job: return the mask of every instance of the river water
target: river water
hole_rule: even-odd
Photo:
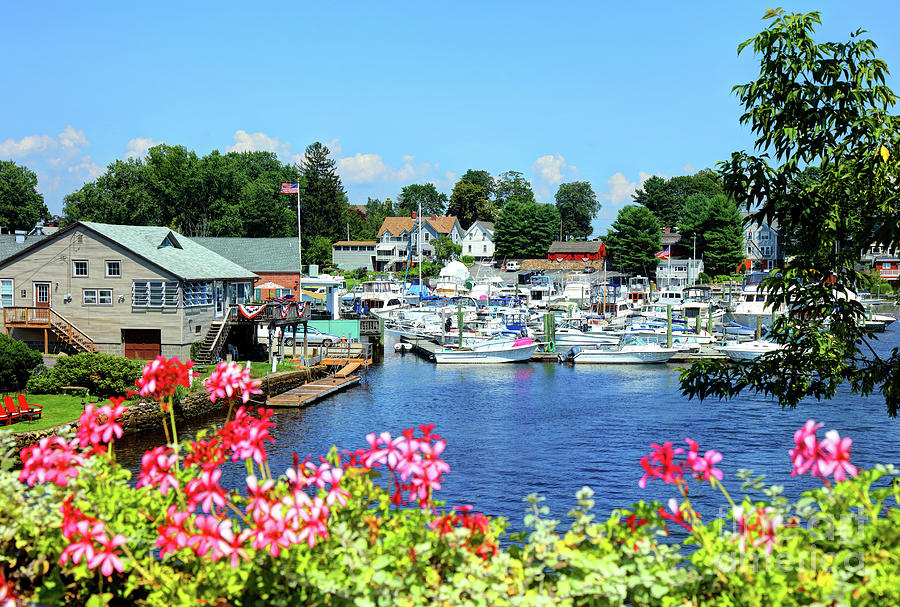
[[[295,450],[300,456],[325,454],[332,445],[351,450],[365,446],[366,433],[388,431],[395,435],[405,428],[431,422],[448,443],[444,456],[452,468],[441,491],[435,496],[450,505],[471,504],[480,512],[508,517],[513,528],[521,528],[526,496],[533,491],[545,496],[553,518],[563,518],[575,504],[574,492],[586,485],[594,489],[599,514],[644,498],[664,501],[675,495],[672,487],[651,483],[643,490],[636,484],[642,473],[639,462],[652,442],[698,440],[701,451],[716,449],[725,456],[720,465],[732,495],[741,493],[734,473],[746,467],[785,487],[788,497],[822,484],[809,477],[791,479],[788,451],[793,445],[792,433],[811,417],[853,439],[853,463],[864,468],[880,462],[900,464],[900,420],[890,420],[880,397],[860,398],[843,387],[832,401],[808,401],[795,410],[784,410],[773,400],[748,394],[729,401],[690,401],[681,395],[674,365],[615,366],[542,364],[439,366],[411,354],[395,354],[389,334],[384,362],[366,371],[361,385],[301,410],[278,410],[275,414],[274,445],[269,449],[271,469],[277,474],[289,467]],[[163,442],[161,432],[129,436],[115,446],[123,465],[137,470],[143,451]],[[697,487],[692,498],[699,511],[713,513],[725,500],[707,487]],[[880,337],[875,349],[885,352],[900,345],[900,321]],[[244,465],[228,465],[222,483],[231,488],[243,486]],[[194,421],[178,432],[182,438],[223,419],[225,413]]]

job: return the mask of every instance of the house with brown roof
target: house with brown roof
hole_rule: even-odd
[[[375,271],[386,271],[404,262],[412,256],[413,261],[418,257],[417,243],[421,242],[422,255],[431,259],[434,254],[433,241],[440,237],[447,237],[456,244],[461,244],[465,233],[456,217],[440,217],[433,215],[424,217],[420,221],[411,217],[386,217],[378,233],[378,242],[376,246]]]

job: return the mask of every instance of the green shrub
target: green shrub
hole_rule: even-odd
[[[469,266],[474,264],[475,260],[474,256],[468,255],[464,255],[461,257],[461,261],[464,265]]]
[[[201,351],[203,346],[203,342],[198,341],[191,344],[190,353],[190,359],[196,361]]]
[[[42,355],[38,352],[31,349],[23,342],[13,339],[6,335],[0,333],[0,387],[4,390],[15,390],[25,385],[33,369],[42,362]]]
[[[72,385],[85,387],[94,395],[104,397],[125,395],[126,391],[134,388],[135,380],[142,375],[142,363],[111,355],[96,353],[82,353],[73,356],[65,357],[60,357],[56,365],[51,371],[53,376],[60,386]]]
[[[51,370],[41,363],[35,367],[26,384],[26,388],[29,393],[44,394],[56,394],[60,393],[62,384],[54,377]]]

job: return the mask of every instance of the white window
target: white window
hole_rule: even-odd
[[[253,297],[254,301],[261,301],[261,289],[257,288],[252,292],[254,293]]]
[[[83,305],[112,305],[112,289],[83,289]]]
[[[73,260],[73,277],[88,277],[88,260]]]
[[[118,260],[108,260],[105,262],[106,272],[105,277],[112,277],[116,278],[121,277],[121,262]]]
[[[229,283],[228,287],[229,295],[229,299],[232,304],[245,304],[250,301],[251,293],[251,286],[249,282],[239,282],[237,283]]]
[[[213,304],[212,284],[207,282],[199,283],[192,283],[186,282],[182,284],[185,307],[191,307],[209,305]]]
[[[170,307],[177,307],[178,303],[178,282],[156,281],[134,281],[132,288],[132,307],[149,307],[153,308]]]
[[[9,307],[13,305],[14,289],[13,279],[2,279],[0,282],[0,307]]]

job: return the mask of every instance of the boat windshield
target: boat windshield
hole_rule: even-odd
[[[624,334],[619,345],[626,346],[631,346],[638,345],[640,346],[658,344],[658,337],[654,334]]]

